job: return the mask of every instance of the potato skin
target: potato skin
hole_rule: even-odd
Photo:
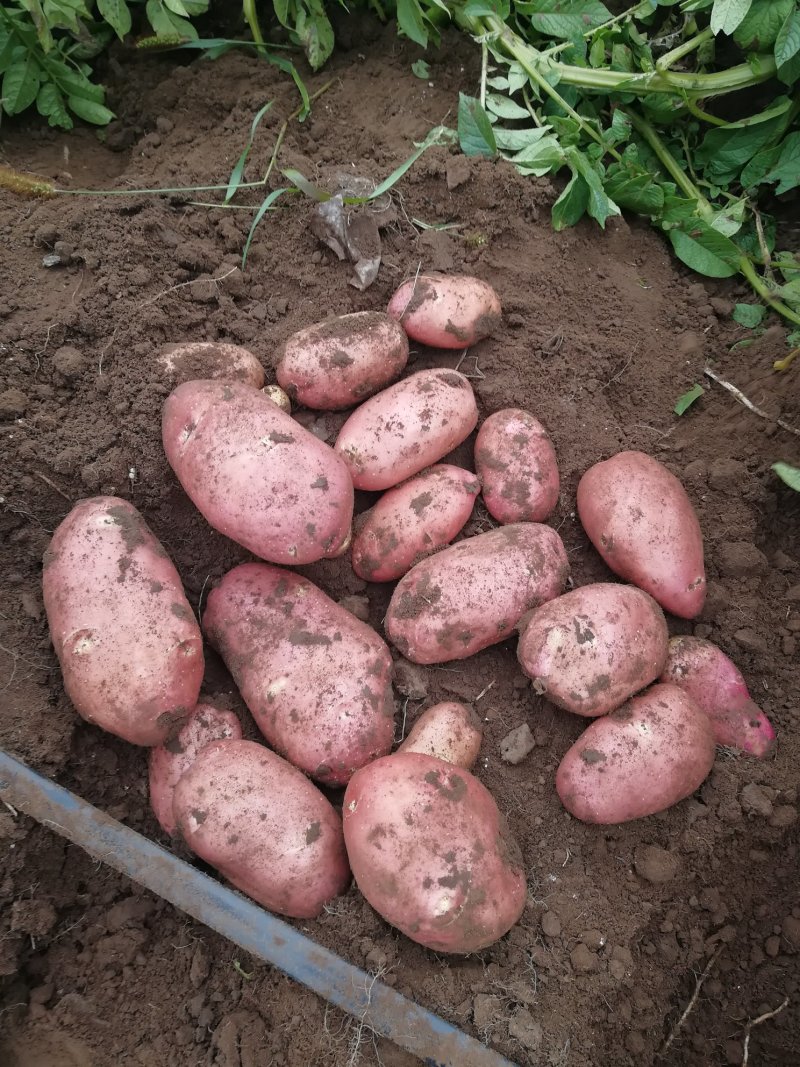
[[[562,760],[556,775],[556,788],[563,805],[573,816],[587,823],[618,824],[663,811],[693,793],[708,775],[714,762],[715,746],[713,734],[708,718],[684,691],[673,685],[657,684],[645,693],[634,698],[608,715],[595,720],[568,751]]]
[[[52,641],[61,666],[66,692],[82,718],[134,744],[146,746],[159,745],[174,733],[197,703],[204,667],[201,633],[174,566],[138,511],[124,499],[102,496],[80,500],[57,528],[44,555],[43,595]]]
[[[388,315],[400,323],[410,338],[430,346],[448,349],[461,349],[474,344],[497,330],[502,322],[501,303],[495,290],[486,282],[468,275],[452,275],[430,272],[404,282],[396,291],[388,305]]]
[[[342,608],[309,581],[290,571],[250,562],[232,569],[209,595],[202,626],[213,647],[220,653],[265,738],[282,756],[314,778],[330,786],[345,784],[359,766],[391,750],[394,726],[394,704],[391,685],[392,660],[388,647],[373,629]]]
[[[330,803],[301,772],[262,745],[244,740],[228,740],[209,743],[200,753],[175,787],[173,806],[179,831],[192,851],[223,874],[234,886],[272,912],[297,918],[313,918],[320,913],[324,904],[344,890],[350,877],[340,819]]]
[[[214,379],[235,380],[259,389],[264,385],[265,375],[259,360],[246,348],[232,343],[196,341],[164,345],[155,360],[167,380],[173,384],[181,384],[186,381],[202,379]]]
[[[372,310],[345,315],[304,328],[288,338],[276,371],[277,380],[293,401],[307,407],[320,410],[340,410],[355,406],[398,378],[407,364],[409,353],[407,336],[401,327],[386,314]]]
[[[609,567],[622,578],[642,588],[657,600],[665,610],[684,618],[694,618],[702,610],[706,593],[702,535],[696,513],[681,482],[658,461],[641,452],[626,451],[596,464],[581,477],[577,492],[578,513],[588,536]]]
[[[658,678],[667,658],[668,632],[664,614],[654,599],[636,587],[610,583],[597,583],[575,589],[536,608],[521,626],[517,655],[523,670],[550,702],[570,712],[589,717],[604,715]]]
[[[543,522],[552,512],[558,501],[560,482],[556,454],[550,438],[541,423],[526,411],[519,409],[504,409],[494,413],[485,420],[478,433],[475,445],[476,471],[481,481],[483,499],[490,514],[502,523]]]
[[[470,770],[477,760],[482,740],[482,722],[473,709],[459,702],[451,701],[440,703],[430,707],[421,714],[404,740],[398,748],[397,752],[419,752],[433,756],[443,761]]]
[[[569,571],[565,548],[557,533],[543,524],[513,524],[466,539],[418,563],[398,582],[387,612],[385,626],[388,637],[406,658],[423,665],[465,658],[510,636],[525,613],[562,593]]]
[[[204,747],[214,741],[223,740],[240,740],[242,736],[241,726],[235,713],[208,701],[202,701],[196,707],[175,737],[149,751],[149,792],[151,807],[162,829],[172,836],[176,831],[176,824],[173,812],[174,789],[180,779],[192,764]]]
[[[399,579],[417,562],[449,544],[465,525],[471,515],[480,484],[475,476],[463,468],[440,463],[386,492],[364,516],[353,541],[352,563],[355,573],[366,581],[385,582]]]
[[[354,775],[343,798],[343,822],[346,848],[357,886],[374,909],[387,921],[416,942],[434,950],[452,953],[469,953],[488,946],[504,935],[521,916],[527,895],[521,853],[489,791],[467,771],[419,752],[401,752],[372,762]]]
[[[275,563],[298,565],[336,556],[351,532],[353,489],[347,468],[331,448],[308,432],[259,391],[240,383],[200,380],[180,384],[165,401],[162,420],[163,444],[168,460],[189,497],[211,526],[262,558]]]
[[[467,438],[477,424],[478,414],[474,394],[468,379],[456,371],[440,368],[416,373],[367,400],[350,416],[341,429],[334,447],[350,469],[354,487],[365,490],[382,490],[392,487],[436,462]]]

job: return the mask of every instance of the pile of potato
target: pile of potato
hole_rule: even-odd
[[[489,285],[472,277],[419,275],[399,288],[385,314],[368,311],[312,326],[289,338],[270,387],[256,358],[236,345],[172,345],[159,356],[163,371],[180,382],[163,405],[164,453],[185,491],[210,525],[259,557],[228,572],[208,596],[200,630],[169,557],[130,502],[106,496],[81,501],[56,530],[44,560],[44,602],[67,693],[81,716],[134,744],[149,746],[152,809],[166,833],[176,834],[239,889],[275,912],[312,917],[353,878],[371,906],[408,937],[439,952],[467,953],[494,943],[520,918],[527,894],[522,856],[490,792],[470,773],[481,747],[481,723],[470,709],[454,701],[428,708],[394,754],[393,654],[383,637],[289,567],[344,555],[366,582],[397,582],[385,619],[385,637],[404,657],[421,665],[460,660],[518,633],[518,659],[534,690],[567,712],[594,720],[561,761],[554,784],[567,811],[589,823],[619,823],[661,811],[692,793],[710,772],[717,743],[763,757],[774,745],[774,732],[732,662],[708,640],[669,637],[664,611],[693,619],[706,598],[702,540],[698,519],[680,482],[653,457],[625,451],[591,467],[580,480],[576,506],[586,533],[611,570],[627,583],[597,583],[568,591],[568,557],[558,532],[544,524],[558,501],[560,482],[555,450],[545,428],[526,410],[497,410],[482,422],[475,443],[475,473],[441,461],[479,424],[478,406],[468,378],[451,369],[422,370],[399,380],[409,359],[409,341],[462,350],[491,333],[501,319],[500,301]],[[203,635],[222,657],[269,747],[244,739],[236,715],[199,696],[204,672]],[[331,448],[291,417],[291,403],[323,411],[353,409]],[[456,542],[480,496],[498,527]],[[353,526],[354,488],[383,494]],[[315,784],[344,791],[340,812]]]

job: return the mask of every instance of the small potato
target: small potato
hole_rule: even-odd
[[[698,638],[685,636],[670,639],[667,662],[660,681],[680,686],[709,718],[717,744],[737,749],[759,758],[769,755],[775,746],[776,734],[768,719],[751,698],[745,680],[733,662],[712,642]]]
[[[461,468],[446,464],[436,465],[385,493],[365,515],[353,542],[352,563],[355,573],[364,580],[374,582],[394,581],[407,572],[416,562],[449,544],[465,525],[471,514],[480,486],[476,476]]]
[[[474,765],[478,756],[482,739],[482,722],[472,708],[458,702],[452,701],[438,704],[429,708],[420,715],[405,739],[398,748],[397,752],[419,752],[433,756],[443,761],[470,770]]]
[[[414,941],[436,951],[466,954],[487,947],[505,934],[521,916],[527,895],[521,852],[489,791],[467,771],[420,752],[400,752],[370,763],[355,774],[346,790],[343,807],[344,836],[348,855],[358,888],[383,918]]]
[[[201,633],[174,566],[138,511],[124,499],[100,496],[79,501],[57,528],[44,557],[43,595],[52,641],[61,666],[66,692],[81,717],[134,744],[148,746],[160,745],[173,735],[197,703],[204,667]]]
[[[275,404],[282,410],[288,414],[291,414],[292,407],[290,399],[281,387],[275,384],[263,386],[262,392],[269,400]]]
[[[488,417],[479,430],[475,445],[476,471],[481,481],[483,499],[490,514],[502,523],[543,522],[552,512],[558,501],[560,482],[555,450],[545,428],[528,412],[518,409],[503,409]]]
[[[207,701],[198,704],[176,736],[163,745],[150,749],[149,762],[149,791],[151,807],[159,823],[166,833],[172,835],[177,831],[173,812],[173,798],[175,786],[205,746],[214,741],[223,740],[240,740],[242,735],[240,723],[235,713]]]
[[[534,610],[521,625],[517,656],[524,671],[534,682],[534,687],[555,705],[576,714],[592,717],[606,714],[659,677],[667,658],[668,632],[663,612],[652,597],[636,587],[609,583],[598,583],[581,587],[554,599]]]
[[[293,400],[306,407],[322,410],[339,410],[353,407],[397,379],[405,368],[409,354],[408,340],[404,331],[392,318],[380,312],[365,311],[346,315],[302,329],[289,338],[276,370],[276,379]]]
[[[259,391],[240,383],[203,380],[181,384],[165,401],[162,420],[162,440],[168,460],[189,497],[211,526],[263,559],[292,566],[337,556],[350,535],[353,506],[353,488],[347,468],[331,448],[306,430]]]
[[[301,772],[262,745],[244,740],[229,740],[209,743],[200,753],[175,786],[173,809],[179,832],[193,852],[216,869],[237,888],[270,911],[297,918],[313,918],[321,912],[323,905],[344,890],[350,877],[339,816],[328,801]]]
[[[480,279],[465,275],[449,275],[431,272],[406,281],[395,292],[388,307],[388,315],[400,323],[410,338],[429,346],[448,349],[463,349],[494,333],[501,326],[502,310],[498,295],[490,285]]]
[[[388,647],[375,631],[332,600],[309,581],[292,572],[263,564],[247,563],[230,570],[209,596],[202,626],[213,647],[220,653],[265,738],[281,755],[313,777],[329,786],[344,785],[359,766],[391,750],[394,727],[394,703],[391,685],[392,660]]]
[[[641,452],[626,451],[596,464],[581,477],[577,492],[578,513],[587,535],[610,568],[624,579],[642,588],[656,599],[664,609],[679,617],[694,618],[702,610],[706,593],[702,536],[697,516],[685,490],[677,478],[655,459]]]
[[[527,523],[510,525],[463,540],[418,563],[399,581],[387,610],[385,626],[388,637],[406,658],[423,665],[465,658],[510,636],[525,613],[562,593],[569,571],[566,552],[559,535],[548,526]]]
[[[247,349],[233,343],[196,341],[164,345],[156,358],[156,363],[168,381],[175,385],[192,380],[203,379],[218,379],[238,381],[260,389],[264,384],[265,376],[259,360]]]
[[[709,719],[683,690],[674,685],[658,684],[609,714],[594,721],[564,756],[556,774],[557,792],[566,809],[575,817],[589,823],[618,824],[666,810],[695,791],[708,775],[714,762],[715,742]]]
[[[350,469],[354,487],[365,490],[382,490],[392,487],[436,462],[465,440],[477,424],[478,414],[473,390],[465,376],[453,370],[433,369],[418,372],[369,399],[350,416],[340,431],[334,448]]]

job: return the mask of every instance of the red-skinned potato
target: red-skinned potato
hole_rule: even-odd
[[[476,471],[481,481],[483,498],[489,513],[501,523],[542,522],[551,514],[558,500],[560,483],[556,454],[549,436],[540,422],[527,412],[519,409],[503,409],[488,417],[479,430],[475,445]]]
[[[473,709],[459,702],[451,701],[437,704],[425,710],[416,721],[405,739],[398,748],[397,752],[419,752],[433,756],[443,761],[470,770],[474,765],[478,756],[482,739],[482,723]]]
[[[472,387],[464,375],[448,368],[419,371],[367,400],[346,421],[337,438],[335,449],[349,467],[355,488],[366,490],[382,490],[392,487],[436,462],[465,440],[477,424],[478,412]]]
[[[394,581],[407,572],[416,562],[449,544],[465,525],[471,514],[480,486],[476,476],[461,468],[447,464],[439,464],[386,492],[374,506],[362,516],[353,540],[352,563],[355,573],[364,580],[374,582]]]
[[[297,566],[340,555],[351,532],[354,489],[346,466],[330,447],[307,431],[259,391],[240,383],[203,380],[183,383],[165,401],[162,420],[162,439],[167,458],[187,494],[212,527],[267,561]]]
[[[431,272],[406,281],[395,292],[388,307],[388,315],[400,323],[409,337],[429,346],[448,349],[463,349],[494,333],[502,321],[502,310],[498,295],[489,284],[475,277],[464,275],[449,275]]]
[[[759,759],[769,755],[775,746],[776,734],[768,719],[751,698],[745,680],[733,662],[712,642],[699,638],[684,636],[670,639],[668,656],[661,681],[680,686],[709,717],[717,744],[738,749]]]
[[[387,315],[372,310],[345,315],[304,328],[288,339],[275,372],[278,382],[293,400],[306,407],[321,410],[339,410],[353,407],[397,379],[405,368],[409,353],[408,340],[402,328]]]
[[[386,643],[370,628],[300,575],[264,564],[250,563],[233,568],[210,593],[202,625],[213,647],[220,653],[266,740],[287,760],[330,787],[345,784],[359,766],[391,750],[394,727],[394,704],[391,685],[392,659]]]
[[[79,714],[88,721],[136,745],[159,745],[174,733],[197,703],[204,667],[201,633],[173,563],[138,511],[124,499],[100,496],[79,501],[57,528],[44,555],[43,587],[44,603],[54,648],[60,662],[66,692]]]
[[[215,741],[226,740],[240,740],[242,735],[240,723],[235,713],[208,701],[202,701],[196,707],[178,733],[164,744],[150,750],[149,761],[149,792],[151,807],[164,832],[172,835],[177,831],[173,811],[173,799],[175,786],[205,746]]]
[[[164,345],[156,358],[156,362],[167,380],[176,385],[187,381],[201,379],[214,379],[235,380],[259,389],[264,385],[265,375],[259,360],[247,349],[232,343],[196,341]]]
[[[695,791],[708,775],[714,762],[715,742],[709,719],[683,690],[673,685],[657,684],[608,715],[595,720],[568,751],[562,760],[556,775],[556,788],[563,805],[573,816],[587,823],[617,824],[651,815],[667,809]]]
[[[215,868],[238,889],[271,911],[297,918],[313,918],[320,913],[325,903],[343,891],[349,880],[349,869],[345,852],[340,818],[329,802],[301,772],[262,745],[244,740],[225,740],[207,745],[180,779],[174,790],[173,811],[179,832],[193,852]]]
[[[558,534],[545,525],[524,523],[510,525],[463,540],[418,563],[399,581],[388,608],[385,625],[387,636],[406,658],[425,665],[463,658],[509,637],[525,613],[562,593],[569,571],[566,552]]]
[[[533,680],[536,691],[545,695],[550,702],[570,712],[589,717],[605,715],[660,676],[667,658],[668,632],[663,612],[654,599],[638,588],[613,583],[597,583],[578,588],[540,606],[525,619],[521,627],[517,655],[524,672]]]
[[[694,618],[702,610],[706,593],[702,536],[696,513],[681,482],[658,461],[641,452],[626,451],[596,464],[581,477],[577,492],[578,513],[587,535],[610,568],[622,578],[642,588],[657,600],[665,610],[684,618]]]
[[[526,888],[521,853],[489,791],[467,771],[419,752],[401,752],[378,760],[359,770],[348,785],[343,804],[343,822],[346,848],[357,886],[374,909],[387,921],[411,939],[436,951],[465,954],[484,948],[502,937],[518,920],[525,906]]]

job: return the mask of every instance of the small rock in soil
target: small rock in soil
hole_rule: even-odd
[[[751,628],[746,627],[736,631],[733,636],[738,645],[748,651],[763,653],[768,651],[767,643],[763,637]]]
[[[544,934],[548,937],[558,937],[561,932],[561,924],[558,916],[549,911],[544,914],[542,921],[542,929]]]
[[[741,463],[727,457],[717,457],[710,462],[708,469],[708,479],[710,487],[720,490],[740,489],[747,475],[746,467]]]
[[[473,1020],[475,1027],[479,1030],[486,1030],[491,1028],[497,1020],[502,1003],[499,997],[486,994],[477,994],[473,1000]]]
[[[570,959],[573,969],[578,973],[582,974],[591,973],[598,970],[600,965],[598,957],[591,952],[584,944],[580,943],[570,952]]]
[[[75,346],[62,346],[54,354],[52,362],[53,369],[67,381],[72,381],[80,377],[84,372],[87,366],[87,361],[83,354]]]
[[[764,950],[767,956],[774,958],[778,956],[780,951],[780,939],[776,934],[766,939],[764,946]]]
[[[543,1036],[542,1026],[536,1021],[528,1010],[523,1008],[516,1013],[509,1022],[509,1034],[511,1038],[517,1040],[526,1048],[532,1051],[537,1051],[541,1047]]]
[[[715,297],[710,297],[708,301],[712,308],[715,314],[721,318],[725,318],[730,317],[733,313],[735,305],[732,301],[723,298]]]
[[[769,818],[773,812],[773,803],[762,787],[755,783],[748,783],[741,792],[739,798],[742,809],[749,814],[754,814]]]
[[[428,680],[425,671],[418,666],[402,658],[395,662],[393,675],[395,688],[403,695],[413,700],[422,700],[428,695]]]
[[[29,402],[27,395],[17,388],[11,388],[0,393],[0,418],[10,417],[15,418],[24,415]]]
[[[775,807],[769,820],[769,825],[776,828],[786,828],[792,825],[797,821],[798,815],[797,810],[794,806],[788,805],[780,805]]]
[[[469,161],[465,156],[461,155],[449,157],[446,166],[446,180],[448,189],[452,191],[464,184],[471,178],[471,169]]]
[[[598,951],[605,945],[605,939],[600,930],[592,929],[582,933],[579,938],[580,942],[593,951]]]
[[[800,919],[790,915],[785,917],[782,923],[782,932],[783,936],[788,943],[792,952],[800,950]]]
[[[521,763],[535,747],[535,740],[529,726],[525,723],[514,729],[501,740],[499,748],[502,760],[515,766]]]
[[[362,596],[350,595],[342,598],[338,601],[339,605],[360,620],[365,622],[369,621],[370,603],[368,597]]]
[[[768,561],[762,552],[749,542],[729,542],[717,546],[716,553],[716,561],[721,573],[729,577],[745,577],[764,573],[768,568]]]
[[[640,846],[636,849],[634,866],[637,874],[649,882],[656,884],[665,883],[676,876],[680,868],[680,858],[673,853],[656,846]]]
[[[59,233],[55,226],[51,224],[43,224],[37,228],[34,234],[34,240],[36,244],[41,246],[52,247],[59,238]]]

